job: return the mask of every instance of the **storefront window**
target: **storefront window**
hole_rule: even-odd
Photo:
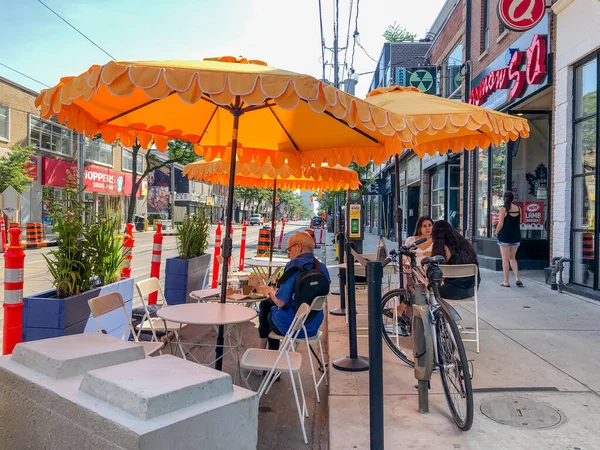
[[[449,180],[448,203],[448,221],[454,228],[458,228],[460,224],[460,165],[449,165]]]
[[[34,145],[40,149],[50,151],[61,153],[68,156],[72,156],[72,132],[63,126],[51,121],[44,120],[34,116],[30,116],[29,141],[29,145]]]
[[[488,190],[489,180],[488,176],[489,166],[489,154],[487,149],[478,149],[477,185],[476,226],[476,234],[479,236],[488,236]]]
[[[548,218],[549,212],[548,173],[549,124],[547,115],[542,114],[532,115],[526,116],[531,128],[533,138],[520,140],[514,144],[512,159],[512,184],[511,189],[514,194],[515,202],[519,202],[522,210],[521,237],[525,239],[548,239]]]
[[[86,160],[108,165],[113,166],[113,146],[105,142],[100,139],[95,139],[91,140],[86,137],[84,147],[84,154]]]
[[[132,172],[133,168],[133,152],[123,147],[122,158],[122,170],[128,172]],[[137,157],[137,161],[136,170],[137,174],[143,174],[143,167],[144,155],[138,152]]]
[[[431,216],[434,221],[444,219],[445,197],[445,176],[443,168],[432,174],[431,179]]]
[[[462,59],[462,43],[459,43],[449,55],[443,64],[444,78],[444,97],[455,99],[460,101],[462,98],[462,77],[461,73]]]
[[[507,176],[506,167],[507,158],[506,143],[503,143],[499,146],[492,147],[491,152],[492,157],[491,200],[491,208],[490,215],[492,231],[492,235],[494,233],[499,217],[499,210],[501,206],[503,206],[504,201],[503,197],[506,187]]]
[[[597,104],[598,80],[597,74],[598,66],[597,56],[592,60],[575,68],[574,75],[575,84],[574,88],[573,159],[573,193],[572,242],[572,282],[597,289],[599,284],[596,272],[598,266],[595,262],[595,237],[598,231],[595,218],[596,218],[597,166],[598,118]]]

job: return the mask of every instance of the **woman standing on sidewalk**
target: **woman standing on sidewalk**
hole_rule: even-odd
[[[511,267],[515,275],[516,283],[517,287],[524,287],[519,277],[518,264],[516,257],[517,250],[520,244],[521,236],[520,226],[521,218],[521,211],[519,207],[513,203],[514,197],[513,192],[507,191],[504,194],[504,204],[499,211],[499,218],[495,233],[502,257],[502,263],[504,280],[501,286],[506,287],[510,287],[509,282],[509,272]]]

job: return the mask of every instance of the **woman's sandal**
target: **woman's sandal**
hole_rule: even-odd
[[[520,287],[524,287],[524,286],[522,282],[523,281],[518,280],[517,282],[516,280],[516,286]]]
[[[511,286],[507,284],[506,285],[503,281],[500,286],[505,287],[509,287]]]

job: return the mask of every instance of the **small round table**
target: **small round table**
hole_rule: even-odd
[[[257,257],[246,260],[246,265],[250,266],[255,274],[263,279],[268,284],[272,283],[285,267],[290,260],[282,258],[275,258],[271,261],[264,257]]]
[[[181,350],[182,346],[221,347],[228,350],[219,357],[206,365],[211,365],[229,353],[236,352],[234,381],[239,371],[239,352],[242,347],[242,333],[239,325],[252,320],[256,318],[258,314],[255,310],[244,306],[218,303],[189,303],[164,307],[157,311],[157,316],[162,320],[181,324],[213,326],[218,331],[218,327],[226,325],[227,332],[223,337],[228,340],[228,345],[192,343],[180,342],[181,328],[175,336],[176,340],[175,353],[178,346]],[[192,354],[187,352],[197,363],[201,364]],[[186,353],[182,351],[182,357],[187,360]],[[167,343],[171,343],[167,333]],[[232,342],[232,333],[236,342]]]

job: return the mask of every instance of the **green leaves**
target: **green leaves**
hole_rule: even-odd
[[[398,24],[395,21],[393,24],[388,26],[386,30],[382,36],[386,39],[387,42],[393,42],[414,41],[416,34],[409,32]]]
[[[32,180],[27,174],[27,170],[24,170],[24,166],[31,162],[30,158],[34,155],[34,146],[29,146],[23,147],[15,144],[6,155],[0,157],[0,193],[4,191],[8,186],[12,186],[17,192],[21,193],[26,189]]]
[[[85,223],[85,217],[93,217],[93,212],[87,208],[83,198],[83,190],[78,187],[79,178],[75,171],[68,175],[66,188],[57,195],[48,187],[44,188],[43,199],[48,208],[48,213],[53,225],[53,232],[57,234],[57,247],[46,256],[47,265],[59,298],[63,298],[84,292],[98,286],[112,283],[119,280],[123,261],[122,248],[123,244],[122,237],[118,236],[119,222],[117,217],[97,217],[95,223]]]
[[[206,208],[202,208],[197,215],[186,218],[181,224],[177,226],[178,233],[177,238],[177,245],[179,258],[187,260],[201,255],[205,253],[208,247],[208,243],[210,227],[210,216]]]

